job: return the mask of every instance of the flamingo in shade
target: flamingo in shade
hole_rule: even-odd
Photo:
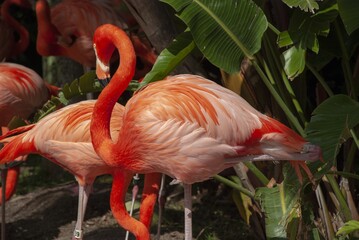
[[[16,116],[25,120],[49,99],[51,95],[57,95],[59,88],[46,83],[36,72],[24,66],[13,63],[0,63],[0,111],[1,115],[0,120],[0,125],[3,134],[8,130],[7,127],[12,118]],[[4,237],[5,231],[5,201],[9,199],[14,194],[18,179],[19,171],[19,167],[9,168],[8,173],[6,168],[1,170],[2,189],[1,190],[2,218],[2,237]]]
[[[31,5],[29,1],[25,0],[5,0],[1,6],[1,18],[0,27],[1,31],[0,44],[1,42],[0,51],[0,61],[6,58],[9,58],[17,56],[24,52],[28,47],[30,42],[29,38],[29,34],[25,27],[24,27],[9,14],[9,9],[11,5],[17,5],[20,7],[31,9]],[[14,32],[18,34],[19,40],[15,39]]]
[[[125,27],[124,23],[118,17],[110,0],[105,1],[87,0],[65,0],[60,2],[50,9],[48,2],[45,0],[40,0],[36,2],[36,12],[38,24],[37,50],[41,56],[66,56],[78,62],[86,67],[91,67],[95,66],[95,55],[92,46],[92,38],[95,30],[100,24],[109,23],[115,24],[121,27]]]
[[[2,137],[1,142],[6,143],[4,147],[0,152],[0,163],[6,163],[11,161],[17,157],[32,153],[41,155],[57,164],[73,174],[74,174],[79,186],[79,197],[77,221],[72,239],[82,239],[82,224],[89,195],[92,189],[93,182],[97,176],[105,174],[113,174],[116,180],[116,172],[121,172],[126,187],[121,189],[115,181],[110,196],[118,194],[125,196],[128,185],[131,181],[133,174],[130,172],[126,172],[110,167],[100,159],[93,149],[91,142],[90,131],[90,122],[95,100],[87,100],[64,107],[44,117],[37,123],[12,130]],[[140,214],[140,219],[146,230],[150,225],[159,185],[159,181],[158,173],[146,175]],[[122,123],[121,119],[123,114],[124,107],[120,104],[116,104],[112,115],[111,126],[112,130],[111,133],[113,138],[116,139]],[[127,214],[117,212],[127,210],[114,208],[112,213],[116,218],[121,214],[120,224],[127,221],[132,221],[132,218]],[[114,202],[113,207],[120,203]]]
[[[70,58],[84,66],[85,71],[96,65],[96,59],[92,44],[93,34],[96,28],[101,25],[107,23],[113,24],[124,29],[128,27],[124,20],[120,18],[118,13],[114,11],[114,6],[113,1],[109,0],[102,1],[92,0],[64,0],[57,4],[51,8],[46,0],[38,0],[36,3],[36,12],[38,24],[37,47],[38,53],[43,56],[64,56]],[[140,58],[144,65],[144,69],[137,74],[140,79],[154,63],[157,57],[148,42],[144,41],[136,35],[131,34],[136,51],[137,56]]]
[[[111,112],[117,100],[124,91],[132,78],[135,67],[135,53],[130,41],[122,30],[111,24],[106,24],[98,28],[94,35],[94,47],[97,58],[96,73],[99,79],[110,79],[109,63],[112,53],[117,49],[120,55],[121,62],[112,79],[99,96],[94,108],[91,124],[91,130],[92,142],[95,150],[108,165],[121,168],[140,173],[160,172],[174,178],[174,182],[182,182],[185,190],[185,239],[192,239],[191,222],[191,184],[203,181],[241,161],[248,160],[293,160],[294,167],[300,175],[299,167],[303,168],[311,178],[312,176],[304,161],[308,160],[312,161],[317,160],[321,157],[321,151],[319,147],[309,143],[295,132],[276,120],[260,113],[242,98],[233,92],[205,78],[194,75],[181,75],[171,76],[161,81],[154,82],[139,90],[126,104],[118,139],[111,138],[110,129]]]
[[[55,86],[48,84],[34,71],[24,66],[13,63],[0,63],[0,114],[1,112],[0,124],[3,134],[7,131],[6,128],[13,117],[17,116],[25,120],[29,118],[31,114],[35,112],[35,110],[39,108],[49,99],[51,95],[57,95],[59,89]],[[6,186],[6,192],[5,197],[7,201],[14,192],[18,176],[18,168],[10,170],[7,176],[6,181],[2,181],[3,187]]]

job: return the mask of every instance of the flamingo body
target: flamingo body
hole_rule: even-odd
[[[95,54],[93,50],[92,43],[93,34],[96,28],[101,25],[107,23],[111,23],[121,27],[126,27],[119,19],[115,11],[111,1],[83,0],[65,0],[60,2],[50,9],[46,0],[39,0],[36,6],[36,10],[38,18],[38,26],[39,28],[37,42],[37,49],[40,55],[47,56],[53,55],[58,56],[66,56],[76,61],[85,66],[90,67],[95,66]]]
[[[303,160],[318,160],[321,156],[320,148],[305,141],[302,137],[279,122],[258,112],[243,99],[233,92],[211,81],[196,75],[177,75],[150,84],[137,92],[126,104],[123,118],[122,128],[117,141],[111,138],[109,125],[112,109],[118,99],[125,90],[133,77],[135,68],[135,52],[131,42],[123,31],[115,26],[107,24],[99,27],[96,31],[94,37],[94,47],[97,59],[96,73],[99,79],[110,79],[109,64],[111,56],[115,49],[119,51],[121,62],[110,83],[101,93],[94,108],[91,126],[92,142],[95,150],[103,160],[111,166],[118,167],[139,173],[160,172],[175,178],[176,182],[183,182],[185,187],[185,240],[192,240],[190,213],[191,206],[190,195],[190,184],[202,181],[244,160],[299,160],[294,163],[295,170],[301,180],[299,166],[303,167],[311,178],[311,174]]]
[[[0,63],[0,109],[1,115],[0,122],[0,126],[6,126],[13,117],[16,116],[26,119],[38,108],[43,105],[53,91],[56,91],[56,87],[47,85],[41,77],[37,73],[30,69],[21,65],[12,63]]]
[[[1,15],[0,28],[1,32],[0,41],[0,61],[5,60],[3,59],[14,57],[24,52],[28,47],[30,42],[29,35],[28,31],[18,22],[9,14],[9,9],[11,5],[16,5],[20,7],[31,9],[31,3],[27,0],[5,0],[1,6]],[[19,39],[15,38],[14,32],[18,33]]]
[[[53,113],[48,115],[35,124],[23,127],[9,132],[12,135],[15,131],[20,132],[25,131],[17,136],[7,138],[2,142],[8,142],[5,146],[0,155],[1,162],[10,161],[18,156],[33,153],[42,155],[58,164],[68,171],[75,175],[80,185],[91,184],[97,176],[105,174],[111,174],[113,170],[102,161],[93,150],[89,129],[92,112],[95,100],[87,100],[60,109]],[[116,104],[115,110],[113,116],[113,137],[117,137],[118,130],[121,126],[121,121],[118,121],[122,118],[123,108],[120,104]]]
[[[96,100],[88,100],[64,107],[42,118],[38,123],[18,128],[7,133],[0,142],[6,143],[5,147],[0,151],[0,163],[6,163],[19,156],[32,153],[42,155],[65,169],[75,175],[77,181],[80,187],[79,200],[79,210],[77,223],[73,239],[82,239],[81,227],[89,193],[96,177],[105,174],[113,174],[121,172],[122,182],[114,185],[111,192],[115,196],[121,196],[120,199],[112,196],[112,198],[117,200],[113,207],[114,214],[121,226],[125,225],[129,221],[133,221],[121,204],[125,196],[126,191],[129,183],[133,174],[130,172],[126,172],[111,167],[101,160],[95,152],[91,143],[90,128],[90,123],[93,109]],[[149,228],[158,190],[159,174],[153,174],[145,177],[145,188],[143,194],[143,199],[140,212],[140,218],[143,223],[139,222],[141,231],[148,233],[147,227]],[[112,129],[111,134],[116,139],[118,135],[118,131],[122,126],[122,118],[124,107],[116,103],[113,115],[113,120],[111,124]],[[19,135],[10,136],[17,133]],[[120,207],[116,207],[119,203]],[[121,219],[117,218],[121,215]]]
[[[207,79],[193,75],[177,75],[149,85],[138,92],[128,101],[123,119],[123,126],[117,143],[111,146],[110,150],[117,158],[107,158],[108,162],[114,166],[119,166],[143,173],[160,171],[186,184],[203,181],[237,163],[240,157],[253,156],[251,160],[290,160],[301,159],[316,160],[319,155],[319,149],[307,154],[301,153],[306,147],[307,142],[297,134],[279,122],[262,114],[249,105],[245,100],[229,90]],[[123,159],[115,162],[111,159]],[[259,154],[263,158],[258,158]]]

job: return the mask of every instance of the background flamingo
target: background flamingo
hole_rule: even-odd
[[[115,169],[108,166],[99,158],[93,149],[91,142],[89,126],[95,100],[89,100],[70,105],[48,115],[35,124],[23,127],[10,131],[8,135],[16,133],[16,136],[3,139],[2,142],[7,142],[6,146],[0,151],[0,162],[5,163],[11,161],[16,157],[32,153],[39,154],[47,158],[65,169],[75,175],[79,185],[79,196],[78,215],[74,233],[73,239],[82,239],[82,224],[86,208],[88,197],[92,189],[93,182],[97,176],[105,174],[113,174]],[[143,200],[141,206],[140,218],[145,228],[149,228],[158,190],[159,178],[159,174],[146,175],[145,187],[143,193]],[[111,132],[113,138],[116,139],[122,123],[121,119],[123,114],[124,107],[116,103],[113,114],[111,124],[112,131]],[[120,194],[124,196],[131,181],[133,174],[115,170],[121,172],[124,177],[124,181],[120,187],[115,182],[112,191],[112,195]],[[128,214],[121,213],[125,218],[118,220],[121,225],[127,221],[132,221]],[[114,205],[124,203],[117,201],[116,197],[110,197],[115,200]],[[113,213],[116,218],[118,214],[115,208]],[[124,211],[127,213],[126,209],[121,209],[117,211]]]
[[[29,34],[26,28],[24,27],[9,14],[9,9],[12,5],[16,5],[20,7],[25,8],[31,9],[31,5],[29,1],[25,0],[5,0],[1,6],[1,15],[0,28],[1,32],[0,41],[0,61],[17,56],[22,53],[28,48],[30,40],[29,39]],[[19,36],[17,40],[14,33],[15,33]]]
[[[56,95],[58,91],[57,87],[47,84],[37,73],[30,69],[21,65],[12,63],[0,63],[0,111],[1,115],[0,122],[0,127],[2,127],[3,132],[7,131],[7,127],[12,118],[16,116],[27,120],[33,112],[45,103],[45,101],[49,99],[50,95]],[[6,174],[6,169],[2,169],[2,189],[1,193],[2,215],[2,237],[5,233],[5,201],[9,199],[14,194],[18,179],[19,172],[19,168],[16,167],[9,170],[9,174]]]
[[[114,11],[115,7],[113,1],[79,0],[64,0],[50,8],[46,0],[39,0],[36,4],[36,10],[38,22],[38,26],[37,49],[40,55],[45,56],[66,56],[80,63],[87,69],[95,66],[96,59],[92,44],[93,34],[96,28],[101,25],[107,23],[111,23],[124,29],[128,28],[126,22],[120,18],[118,13]],[[139,58],[143,59],[144,64],[152,66],[155,60],[156,56],[147,42],[141,41],[137,36],[133,36]]]
[[[185,239],[192,239],[191,222],[191,202],[190,197],[191,191],[190,184],[203,181],[243,160],[299,160],[293,163],[300,180],[302,177],[298,166],[302,166],[310,177],[312,176],[304,161],[320,159],[320,148],[307,142],[292,130],[279,122],[257,111],[238,95],[227,89],[211,81],[195,75],[180,75],[169,77],[164,80],[153,83],[138,91],[126,104],[122,127],[117,141],[111,138],[109,126],[113,106],[126,88],[133,76],[135,67],[135,54],[130,41],[122,30],[112,25],[108,24],[100,27],[96,30],[94,37],[94,47],[97,58],[97,65],[96,72],[99,79],[109,79],[109,61],[113,52],[117,47],[121,59],[121,63],[110,83],[101,93],[95,105],[91,125],[92,142],[95,150],[103,160],[111,166],[119,167],[141,173],[156,172],[162,172],[174,178],[174,182],[183,182],[185,190]]]

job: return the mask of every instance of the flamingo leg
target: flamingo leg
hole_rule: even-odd
[[[77,220],[76,224],[72,239],[73,240],[82,240],[83,236],[82,225],[83,222],[89,196],[92,190],[92,184],[87,184],[83,186],[79,185],[79,189],[78,208]]]
[[[138,184],[139,177],[137,173],[133,178],[134,182],[134,185],[132,191],[132,195],[131,206],[129,215],[132,217],[134,205],[139,189]],[[126,233],[125,240],[128,240],[129,235],[129,231],[126,231]]]
[[[184,215],[185,223],[185,240],[192,240],[192,201],[191,185],[189,184],[183,184],[184,190],[184,211],[185,217]]]
[[[161,226],[163,210],[163,207],[164,187],[166,174],[162,174],[161,181],[160,190],[159,188],[158,202],[159,206],[158,219],[157,233],[156,238],[158,240],[160,239],[161,231]]]
[[[2,204],[1,208],[2,210],[2,214],[1,219],[2,217],[1,228],[1,240],[5,240],[6,236],[6,217],[5,213],[6,207],[5,208],[6,202],[6,184],[7,170],[6,165],[2,165],[1,168],[1,173],[2,191]]]

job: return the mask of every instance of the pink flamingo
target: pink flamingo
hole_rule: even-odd
[[[0,110],[1,116],[0,121],[0,125],[3,134],[7,131],[7,127],[12,118],[16,116],[25,120],[40,107],[50,98],[50,95],[57,95],[59,88],[48,84],[34,71],[21,65],[12,63],[0,63]],[[4,169],[1,171],[2,179],[1,201],[3,214],[2,219],[2,234],[5,234],[5,201],[11,198],[15,191],[18,179],[19,171],[19,167],[15,167],[8,170]]]
[[[0,43],[0,61],[5,60],[3,59],[14,57],[19,55],[25,51],[29,45],[29,34],[27,30],[9,14],[9,9],[11,5],[17,5],[21,7],[31,9],[31,5],[29,1],[25,0],[5,0],[1,6],[1,19],[0,26],[1,32]],[[19,35],[19,39],[17,41],[14,37],[14,31]]]
[[[26,119],[39,108],[49,99],[51,95],[57,95],[59,88],[48,84],[34,71],[21,65],[13,63],[0,63],[0,113],[1,111],[0,125],[3,129],[3,133],[8,130],[4,129],[15,116],[19,117],[25,120]],[[18,168],[16,168],[11,170],[7,177],[7,181],[10,185],[6,185],[6,194],[5,198],[8,200],[14,192],[18,176]],[[2,183],[4,187],[6,181]]]
[[[95,67],[96,58],[92,45],[93,34],[96,28],[101,25],[107,23],[111,23],[123,28],[127,28],[127,24],[122,20],[114,10],[113,1],[79,0],[64,0],[59,3],[50,9],[46,0],[39,0],[36,4],[36,9],[38,24],[37,51],[43,56],[66,56],[80,63],[86,68]],[[157,56],[153,51],[150,46],[141,41],[138,37],[134,36],[134,42],[138,55],[145,62],[143,64],[152,66]]]
[[[119,19],[115,12],[111,1],[79,0],[66,0],[62,1],[50,9],[46,0],[40,0],[36,2],[36,10],[38,25],[37,50],[41,56],[66,56],[78,62],[86,67],[91,67],[95,66],[95,54],[92,47],[92,40],[95,29],[100,25],[106,23],[110,23],[115,24],[121,27],[127,27]]]
[[[92,142],[95,150],[108,165],[121,168],[140,173],[159,172],[164,173],[174,178],[174,182],[182,182],[185,190],[185,239],[192,239],[191,222],[191,215],[190,184],[203,181],[243,160],[297,160],[294,165],[300,175],[299,165],[311,176],[310,171],[303,161],[319,159],[321,154],[320,148],[307,142],[292,130],[279,122],[257,111],[238,95],[227,89],[211,81],[196,75],[180,75],[168,77],[161,81],[155,82],[138,91],[126,104],[118,140],[111,138],[109,124],[113,106],[126,88],[133,76],[135,67],[135,53],[130,41],[122,30],[109,24],[98,27],[94,35],[94,47],[97,58],[96,72],[99,79],[109,79],[109,64],[110,58],[115,49],[119,51],[121,62],[110,83],[101,93],[95,105],[91,125]]]
[[[110,167],[103,162],[94,151],[91,142],[90,131],[90,122],[95,100],[88,100],[64,107],[42,118],[38,123],[13,130],[9,132],[1,142],[6,142],[5,146],[0,152],[0,163],[6,163],[17,157],[32,153],[39,154],[43,156],[57,164],[73,174],[78,182],[79,186],[79,196],[77,221],[72,239],[82,239],[82,224],[89,195],[92,189],[93,182],[97,176],[105,174],[114,174],[114,179],[116,179],[116,172],[120,172],[124,177],[125,184],[130,184],[133,174],[130,172],[126,172]],[[145,186],[143,193],[143,200],[141,206],[140,219],[145,228],[149,228],[158,190],[159,174],[151,174],[146,175]],[[121,120],[123,113],[124,107],[116,103],[112,116],[111,125],[112,130],[111,135],[116,140],[119,130],[123,124]],[[111,196],[118,194],[125,196],[128,185],[124,188],[119,188],[114,180]],[[119,223],[133,220],[127,214],[122,214]],[[119,203],[113,202],[113,214],[117,219],[119,217],[115,206]],[[15,133],[19,135],[10,136]]]

